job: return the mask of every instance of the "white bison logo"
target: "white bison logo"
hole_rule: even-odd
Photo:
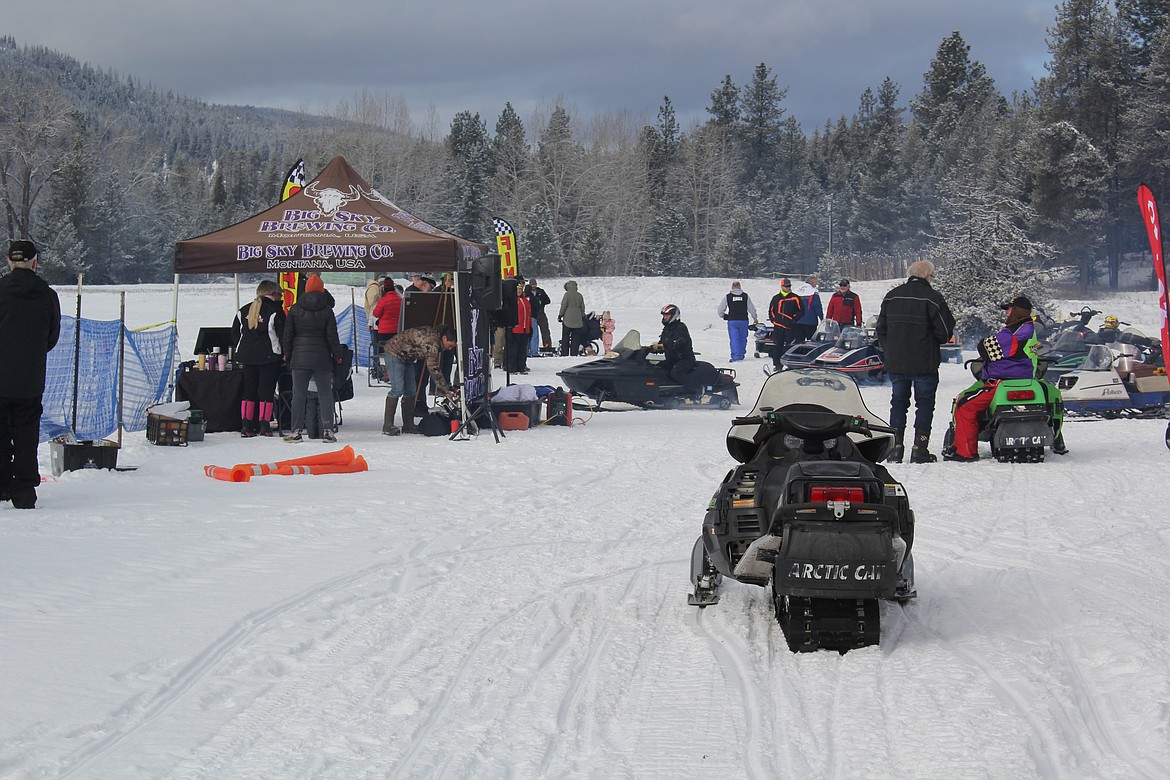
[[[330,216],[346,205],[359,199],[361,195],[355,186],[351,185],[347,193],[334,188],[319,189],[314,182],[308,186],[303,192],[316,203],[319,210],[326,216]]]

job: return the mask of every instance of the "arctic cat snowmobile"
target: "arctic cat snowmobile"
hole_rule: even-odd
[[[816,358],[834,347],[841,333],[840,324],[833,320],[822,320],[809,340],[791,346],[781,357],[781,362],[785,369],[806,368],[810,366]]]
[[[1057,384],[1062,394],[1066,412],[1077,415],[1095,415],[1108,418],[1127,417],[1161,417],[1170,402],[1170,383],[1163,369],[1161,374],[1156,364],[1161,362],[1160,341],[1149,338],[1132,329],[1121,333],[1112,347],[1100,344],[1092,346],[1080,366],[1060,377]]]
[[[663,355],[642,344],[638,330],[631,330],[605,357],[563,370],[557,374],[572,393],[593,399],[599,406],[608,400],[649,408],[715,407],[726,410],[739,402],[734,369],[718,368],[700,361],[696,369],[702,390],[693,391],[673,380],[661,366]]]
[[[1065,408],[1061,392],[1055,385],[1041,379],[1004,379],[997,382],[991,404],[980,417],[978,440],[989,442],[993,457],[1000,462],[1043,462],[1046,450],[1049,446],[1055,454],[1067,454],[1062,432]],[[976,380],[964,393],[976,390],[983,386],[981,360],[976,359],[965,362]],[[954,452],[954,415],[955,401],[952,405],[952,422],[944,436],[943,453]]]
[[[780,372],[766,380],[752,413],[734,420],[725,440],[729,454],[740,464],[727,474],[712,498],[692,553],[690,605],[704,607],[719,603],[719,590],[723,577],[771,589],[776,617],[793,652],[833,649],[842,652],[880,642],[879,598],[905,601],[916,596],[912,555],[914,517],[903,488],[881,464],[893,442],[892,429],[866,407],[855,380],[828,370],[798,369]]]

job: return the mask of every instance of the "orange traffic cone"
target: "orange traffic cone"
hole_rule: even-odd
[[[357,456],[354,460],[347,464],[292,465],[282,465],[277,473],[281,475],[310,474],[315,475],[364,472],[368,470],[368,465],[363,456]]]

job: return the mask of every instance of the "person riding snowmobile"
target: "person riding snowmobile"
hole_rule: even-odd
[[[1102,328],[1099,328],[1096,334],[1098,341],[1103,344],[1108,344],[1116,341],[1119,333],[1119,321],[1116,316],[1110,315],[1105,318]]]
[[[979,425],[979,416],[990,406],[997,383],[1004,379],[1031,379],[1036,375],[1035,353],[1026,349],[1035,339],[1035,326],[1031,316],[1032,304],[1026,296],[1018,295],[1002,306],[1005,311],[1005,325],[995,334],[979,341],[978,350],[983,362],[981,387],[966,391],[955,400],[953,421],[954,435],[954,449],[943,453],[945,461],[972,462],[980,459],[977,452]]]
[[[693,349],[693,344],[687,327],[680,319],[681,313],[676,305],[668,304],[661,309],[663,329],[654,350],[664,352],[665,358],[660,367],[668,372],[671,379],[686,387],[688,392],[696,392],[701,389],[695,375],[698,364]]]

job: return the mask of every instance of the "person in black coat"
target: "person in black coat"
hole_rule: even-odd
[[[56,345],[60,334],[60,303],[57,294],[35,272],[39,252],[31,241],[20,240],[12,243],[7,256],[10,272],[0,280],[0,342],[5,346],[0,352],[0,500],[11,501],[15,508],[34,509],[37,498],[36,489],[40,482],[37,454],[43,393],[45,388],[48,352]]]
[[[931,284],[935,274],[933,262],[922,260],[909,265],[907,281],[889,291],[882,302],[876,328],[876,335],[883,350],[885,367],[892,384],[890,424],[895,430],[895,444],[888,458],[890,462],[902,462],[904,454],[904,437],[912,389],[915,403],[915,431],[910,462],[921,463],[935,462],[937,458],[928,449],[939,379],[938,369],[941,361],[940,347],[949,341],[953,333],[955,320],[944,298]]]
[[[320,276],[310,276],[305,285],[306,291],[290,309],[286,318],[283,336],[283,353],[291,370],[293,387],[291,415],[291,432],[284,441],[297,442],[302,440],[310,378],[316,382],[323,441],[336,442],[334,428],[333,373],[343,355],[332,305],[332,296],[326,292]]]
[[[235,360],[242,365],[244,385],[241,407],[241,436],[248,438],[260,434],[272,436],[271,421],[276,387],[282,363],[282,343],[285,315],[281,301],[282,293],[278,283],[265,279],[258,285],[255,300],[240,309],[232,323],[232,342],[235,346]]]
[[[696,372],[698,364],[693,349],[693,344],[687,326],[680,319],[681,313],[678,307],[669,303],[661,310],[663,329],[657,345],[666,356],[660,367],[668,372],[671,379],[684,386],[688,392],[698,392],[702,387]]]

